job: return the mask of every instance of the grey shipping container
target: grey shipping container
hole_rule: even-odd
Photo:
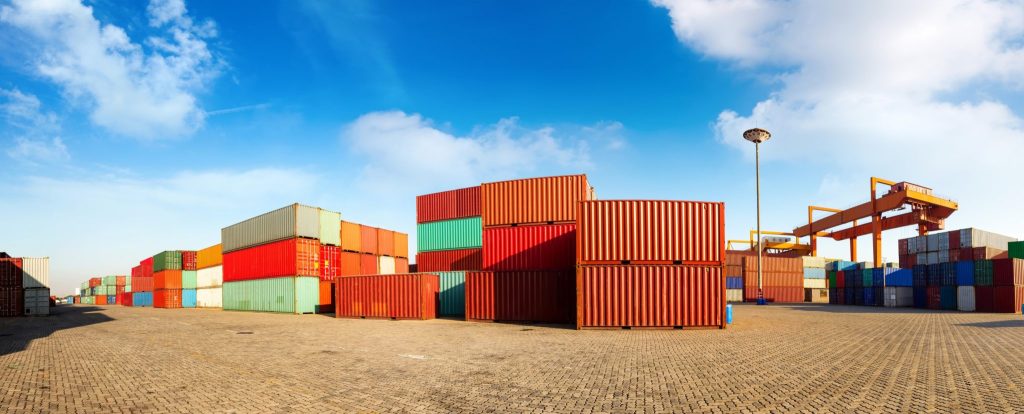
[[[890,286],[884,288],[884,307],[913,307],[913,287],[898,287]]]
[[[50,288],[28,288],[24,290],[24,315],[29,316],[45,316],[49,315],[49,306]]]
[[[276,241],[299,237],[304,238],[318,239],[322,244],[335,245],[340,245],[340,225],[341,217],[339,213],[299,204],[294,204],[254,217],[222,229],[222,252],[226,253]]]
[[[974,228],[960,229],[960,248],[986,247],[990,247],[1002,250],[1008,250],[1008,243],[1016,240],[1015,238]]]
[[[42,258],[23,258],[23,287],[27,289],[30,288],[48,288],[50,280],[49,271],[49,257]]]

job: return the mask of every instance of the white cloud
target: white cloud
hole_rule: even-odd
[[[591,167],[590,155],[592,143],[598,143],[612,149],[621,148],[625,143],[621,136],[622,124],[613,122],[583,127],[574,126],[558,127],[549,126],[533,129],[521,126],[516,118],[502,119],[495,124],[476,128],[467,136],[458,136],[440,129],[419,114],[408,114],[398,111],[367,113],[346,126],[342,133],[342,138],[367,160],[361,181],[369,183],[369,187],[435,189],[454,188],[458,186],[473,185],[494,177],[509,177],[546,171],[577,172]]]
[[[55,113],[43,111],[41,102],[36,96],[24,93],[16,89],[10,90],[0,89],[0,113],[6,126],[5,130],[12,135],[3,137],[12,139],[13,143],[8,146],[7,152],[8,156],[16,160],[29,163],[66,161],[71,158],[68,150],[60,136],[60,124]]]
[[[38,51],[28,55],[39,75],[61,86],[69,98],[90,108],[92,122],[116,133],[142,139],[155,139],[189,134],[202,126],[205,117],[195,95],[219,75],[222,63],[210,50],[206,42],[217,34],[212,21],[195,22],[187,15],[183,1],[153,0],[148,8],[151,26],[161,34],[147,38],[143,44],[132,40],[121,27],[101,22],[93,15],[92,9],[76,0],[14,0],[11,5],[0,8],[0,21],[32,36],[24,48]]]
[[[721,142],[749,153],[749,144],[740,137],[743,130],[756,125],[772,130],[775,139],[763,148],[762,158],[813,167],[822,173],[822,188],[837,188],[866,195],[867,179],[872,175],[920,182],[960,201],[961,209],[948,223],[951,227],[977,226],[1018,235],[1024,234],[1024,223],[1006,208],[1024,204],[1024,192],[1010,190],[1020,183],[1020,154],[1024,154],[1024,120],[1014,108],[992,96],[1024,87],[1024,1],[947,0],[845,2],[742,0],[657,0],[653,3],[668,9],[676,36],[684,43],[711,58],[737,64],[740,69],[765,73],[778,81],[778,89],[746,113],[724,108],[714,125]],[[885,247],[891,257],[894,240]]]

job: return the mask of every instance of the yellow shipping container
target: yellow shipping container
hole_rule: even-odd
[[[408,258],[408,235],[404,233],[394,232],[394,256],[401,258]]]
[[[222,244],[217,244],[197,251],[196,266],[197,269],[202,269],[222,265]]]
[[[362,251],[361,247],[361,232],[359,224],[343,221],[341,223],[340,242],[341,250],[344,251],[358,252]]]

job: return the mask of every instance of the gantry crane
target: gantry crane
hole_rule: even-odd
[[[800,255],[805,255],[809,254],[811,250],[811,246],[799,243],[799,239],[795,238],[794,233],[765,230],[761,230],[761,234],[771,236],[787,236],[794,237],[791,241],[790,239],[782,240],[775,240],[767,239],[763,240],[763,246],[764,250],[770,253],[774,253],[793,252]],[[734,250],[733,244],[745,244],[749,245],[750,250],[756,250],[755,246],[758,246],[755,242],[757,230],[750,230],[749,235],[749,240],[728,240],[728,244],[727,249]]]
[[[870,201],[844,210],[813,206],[808,207],[808,224],[794,229],[792,234],[798,237],[810,236],[810,255],[817,255],[817,237],[829,237],[837,241],[851,240],[851,260],[856,261],[856,238],[863,235],[872,234],[873,261],[876,265],[881,263],[881,231],[916,225],[919,235],[924,235],[931,231],[943,229],[945,219],[958,209],[958,204],[954,201],[934,196],[931,189],[906,182],[896,182],[871,176],[870,189]],[[813,211],[824,211],[834,213],[817,220],[813,219]],[[901,210],[908,206],[910,211],[883,218],[883,213]],[[889,190],[886,194],[878,195],[878,184],[889,186]],[[829,230],[842,226],[850,222],[851,227],[838,230]],[[858,219],[871,219],[869,223],[857,224]]]

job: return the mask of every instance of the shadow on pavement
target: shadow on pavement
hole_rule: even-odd
[[[958,324],[958,326],[978,327],[985,328],[1024,328],[1024,320],[1020,319],[1012,319],[1014,320],[993,321],[985,322],[981,322]],[[1020,317],[1018,314],[1016,317]]]
[[[45,317],[10,317],[0,318],[0,356],[25,350],[33,340],[47,337],[57,331],[106,322],[114,320],[102,312],[102,307],[86,305],[59,305],[50,309],[50,315]]]
[[[858,306],[850,305],[813,304],[809,303],[803,304],[793,303],[777,303],[764,306],[778,308],[785,308],[799,311],[850,314],[863,313],[869,314],[890,313],[939,313],[950,312],[955,313],[959,311],[944,310],[921,309],[917,308],[901,307],[894,308],[890,307]],[[745,303],[741,304],[733,304],[735,308],[740,309],[748,307],[757,307],[758,305],[751,303]]]

